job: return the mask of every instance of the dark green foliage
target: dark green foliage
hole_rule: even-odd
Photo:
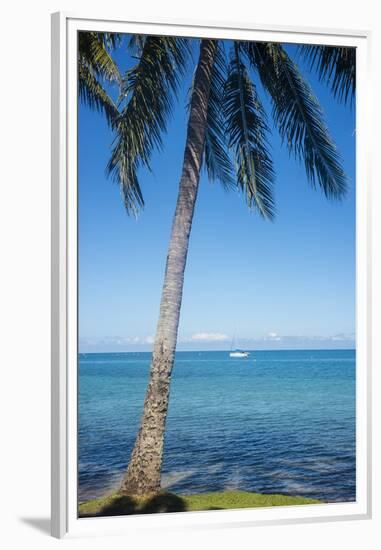
[[[233,174],[233,168],[231,159],[229,154],[224,113],[224,92],[227,69],[224,52],[220,43],[216,53],[212,76],[208,108],[207,121],[205,140],[205,164],[209,179],[212,181],[219,180],[227,189],[235,187],[236,179]]]
[[[265,113],[261,104],[255,87],[241,58],[240,44],[236,42],[233,49],[226,82],[224,96],[224,113],[229,146],[234,152],[238,186],[242,191],[250,208],[255,207],[263,217],[272,219],[274,212],[274,203],[272,193],[272,189],[274,181],[274,173],[272,163],[267,147],[267,134],[268,130]]]
[[[257,73],[265,90],[271,96],[273,119],[290,153],[304,163],[308,179],[313,187],[320,186],[328,198],[342,198],[346,191],[346,177],[342,168],[338,152],[329,134],[320,105],[295,63],[279,43],[232,42],[230,62],[226,63],[225,45],[220,40],[212,73],[205,138],[204,159],[209,180],[219,180],[226,189],[239,188],[251,209],[255,207],[263,217],[272,219],[275,213],[273,194],[274,172],[268,146],[268,124],[251,72]],[[106,170],[120,186],[127,212],[135,214],[145,205],[137,174],[141,167],[149,168],[152,151],[163,148],[163,138],[190,52],[189,40],[178,37],[131,35],[126,45],[137,62],[122,78],[110,52],[122,41],[118,34],[80,32],[79,37],[79,95],[88,105],[104,113],[115,134],[111,157]],[[353,98],[355,91],[355,48],[307,45],[299,48],[312,70],[316,68],[319,78],[328,82],[335,97],[345,102]],[[102,86],[105,81],[117,83],[121,92],[117,107]]]
[[[114,103],[105,90],[102,84],[104,82],[115,82],[120,85],[121,80],[121,76],[118,68],[111,56],[110,50],[116,47],[120,39],[118,35],[114,34],[90,32],[78,32],[78,89],[80,98],[90,107],[104,113],[111,127],[118,114],[118,111]]]
[[[352,47],[324,46],[310,45],[304,45],[299,48],[301,53],[307,61],[311,70],[316,70],[320,80],[326,82],[330,87],[333,94],[339,101],[352,103],[355,95],[356,83],[356,49]]]
[[[139,167],[143,165],[150,169],[150,158],[154,148],[162,148],[162,135],[166,130],[168,118],[172,112],[174,95],[176,96],[181,78],[184,74],[188,51],[188,43],[186,39],[162,36],[146,36],[138,42],[136,40],[130,45],[142,47],[138,62],[132,69],[128,70],[122,81],[119,110],[120,114],[115,122],[116,132],[111,158],[108,165],[108,171],[120,185],[127,212],[136,214],[139,208],[143,206],[144,202],[137,175]]]
[[[304,161],[307,176],[313,187],[319,184],[326,196],[334,198],[342,198],[346,191],[346,177],[340,163],[339,155],[326,126],[321,108],[310,87],[301,75],[297,67],[280,44],[247,42],[244,47],[253,67],[257,70],[263,85],[270,95],[273,103],[273,117],[282,138],[289,150],[297,158]]]

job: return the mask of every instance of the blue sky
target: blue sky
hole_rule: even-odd
[[[239,193],[225,192],[219,183],[210,183],[203,171],[194,219],[187,265],[179,333],[178,349],[229,349],[235,333],[239,338],[239,346],[251,349],[354,348],[355,314],[355,110],[335,102],[326,86],[320,84],[312,74],[305,72],[324,110],[329,128],[340,152],[349,181],[349,193],[343,202],[327,201],[322,193],[311,189],[307,181],[303,166],[291,159],[272,125],[270,105],[265,99],[271,129],[270,144],[277,178],[275,192],[277,214],[274,223],[262,220],[256,213],[250,213]],[[140,175],[146,206],[137,220],[126,214],[118,187],[104,173],[111,149],[112,136],[102,116],[79,104],[79,330],[80,351],[142,351],[151,349],[158,315],[167,248],[181,170],[186,128],[186,94],[193,72],[191,65],[165,139],[165,151],[152,157],[152,173],[143,170]],[[116,54],[122,69],[132,62],[124,49]]]

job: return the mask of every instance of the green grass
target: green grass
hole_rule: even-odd
[[[189,495],[179,495],[164,492],[146,497],[134,497],[115,493],[103,498],[92,500],[79,505],[79,517],[106,516],[188,511],[214,510],[265,507],[311,504],[318,504],[322,501],[308,498],[275,494],[261,494],[241,491],[239,492],[231,492],[209,493]]]

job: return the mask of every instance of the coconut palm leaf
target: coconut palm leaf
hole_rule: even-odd
[[[112,100],[108,95],[92,71],[87,66],[79,66],[78,69],[79,80],[78,78],[79,95],[83,102],[89,106],[89,107],[104,113],[109,124],[112,126],[117,118],[119,113],[117,108]]]
[[[121,76],[118,68],[107,49],[116,47],[119,40],[118,36],[114,34],[87,32],[80,32],[78,38],[78,86],[79,96],[89,107],[104,113],[110,125],[113,125],[114,121],[118,115],[118,111],[113,101],[101,83],[107,81],[121,83]]]
[[[273,116],[283,141],[287,144],[289,150],[298,158],[304,161],[307,176],[313,187],[320,185],[326,197],[342,198],[346,191],[346,176],[341,166],[339,154],[329,134],[321,108],[308,83],[304,80],[297,67],[280,44],[247,42],[243,46],[252,65],[257,71],[264,87],[269,93],[272,99],[273,107]]]
[[[141,54],[141,52],[144,46],[145,38],[146,40],[146,35],[136,34],[132,34],[129,36],[128,43],[128,47],[131,51],[132,49],[133,54],[137,52]]]
[[[108,172],[120,186],[127,212],[136,215],[139,209],[144,206],[144,202],[137,175],[139,167],[143,165],[150,169],[150,158],[153,150],[162,148],[162,134],[166,131],[168,119],[172,112],[173,106],[173,100],[178,91],[180,80],[184,74],[189,48],[187,39],[166,36],[146,36],[144,40],[144,44],[137,64],[125,73],[122,83],[120,102],[120,114],[116,122],[116,135],[113,145],[112,154],[107,168]]]
[[[248,72],[241,59],[240,44],[235,41],[226,81],[224,99],[224,114],[226,121],[226,129],[229,141],[229,146],[234,150],[238,185],[244,194],[250,208],[255,207],[263,217],[272,219],[274,215],[274,202],[272,192],[274,180],[274,173],[271,159],[268,152],[266,135],[268,131],[265,113],[261,104],[255,87],[249,76]]]
[[[86,32],[79,32],[78,37],[78,43],[79,61],[87,66],[93,71],[97,78],[101,78],[108,81],[121,83],[121,75],[119,70],[109,51],[115,48],[120,41],[119,35],[108,33]]]
[[[227,70],[225,54],[220,44],[218,44],[214,65],[212,71],[205,138],[205,165],[209,179],[213,181],[219,180],[226,189],[234,187],[235,183],[233,165],[228,151],[227,136],[225,129],[225,122],[223,109],[224,101],[224,89]]]
[[[318,45],[304,45],[299,48],[300,52],[306,60],[311,70],[316,70],[320,80],[326,82],[330,87],[333,94],[339,101],[352,103],[355,95],[356,83],[356,49],[352,47],[322,46]]]

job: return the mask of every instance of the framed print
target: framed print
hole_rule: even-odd
[[[52,211],[52,532],[53,536],[127,532],[133,528],[265,523],[370,518],[370,290],[368,137],[368,32],[319,29],[257,27],[248,25],[107,19],[58,13],[52,16]]]

